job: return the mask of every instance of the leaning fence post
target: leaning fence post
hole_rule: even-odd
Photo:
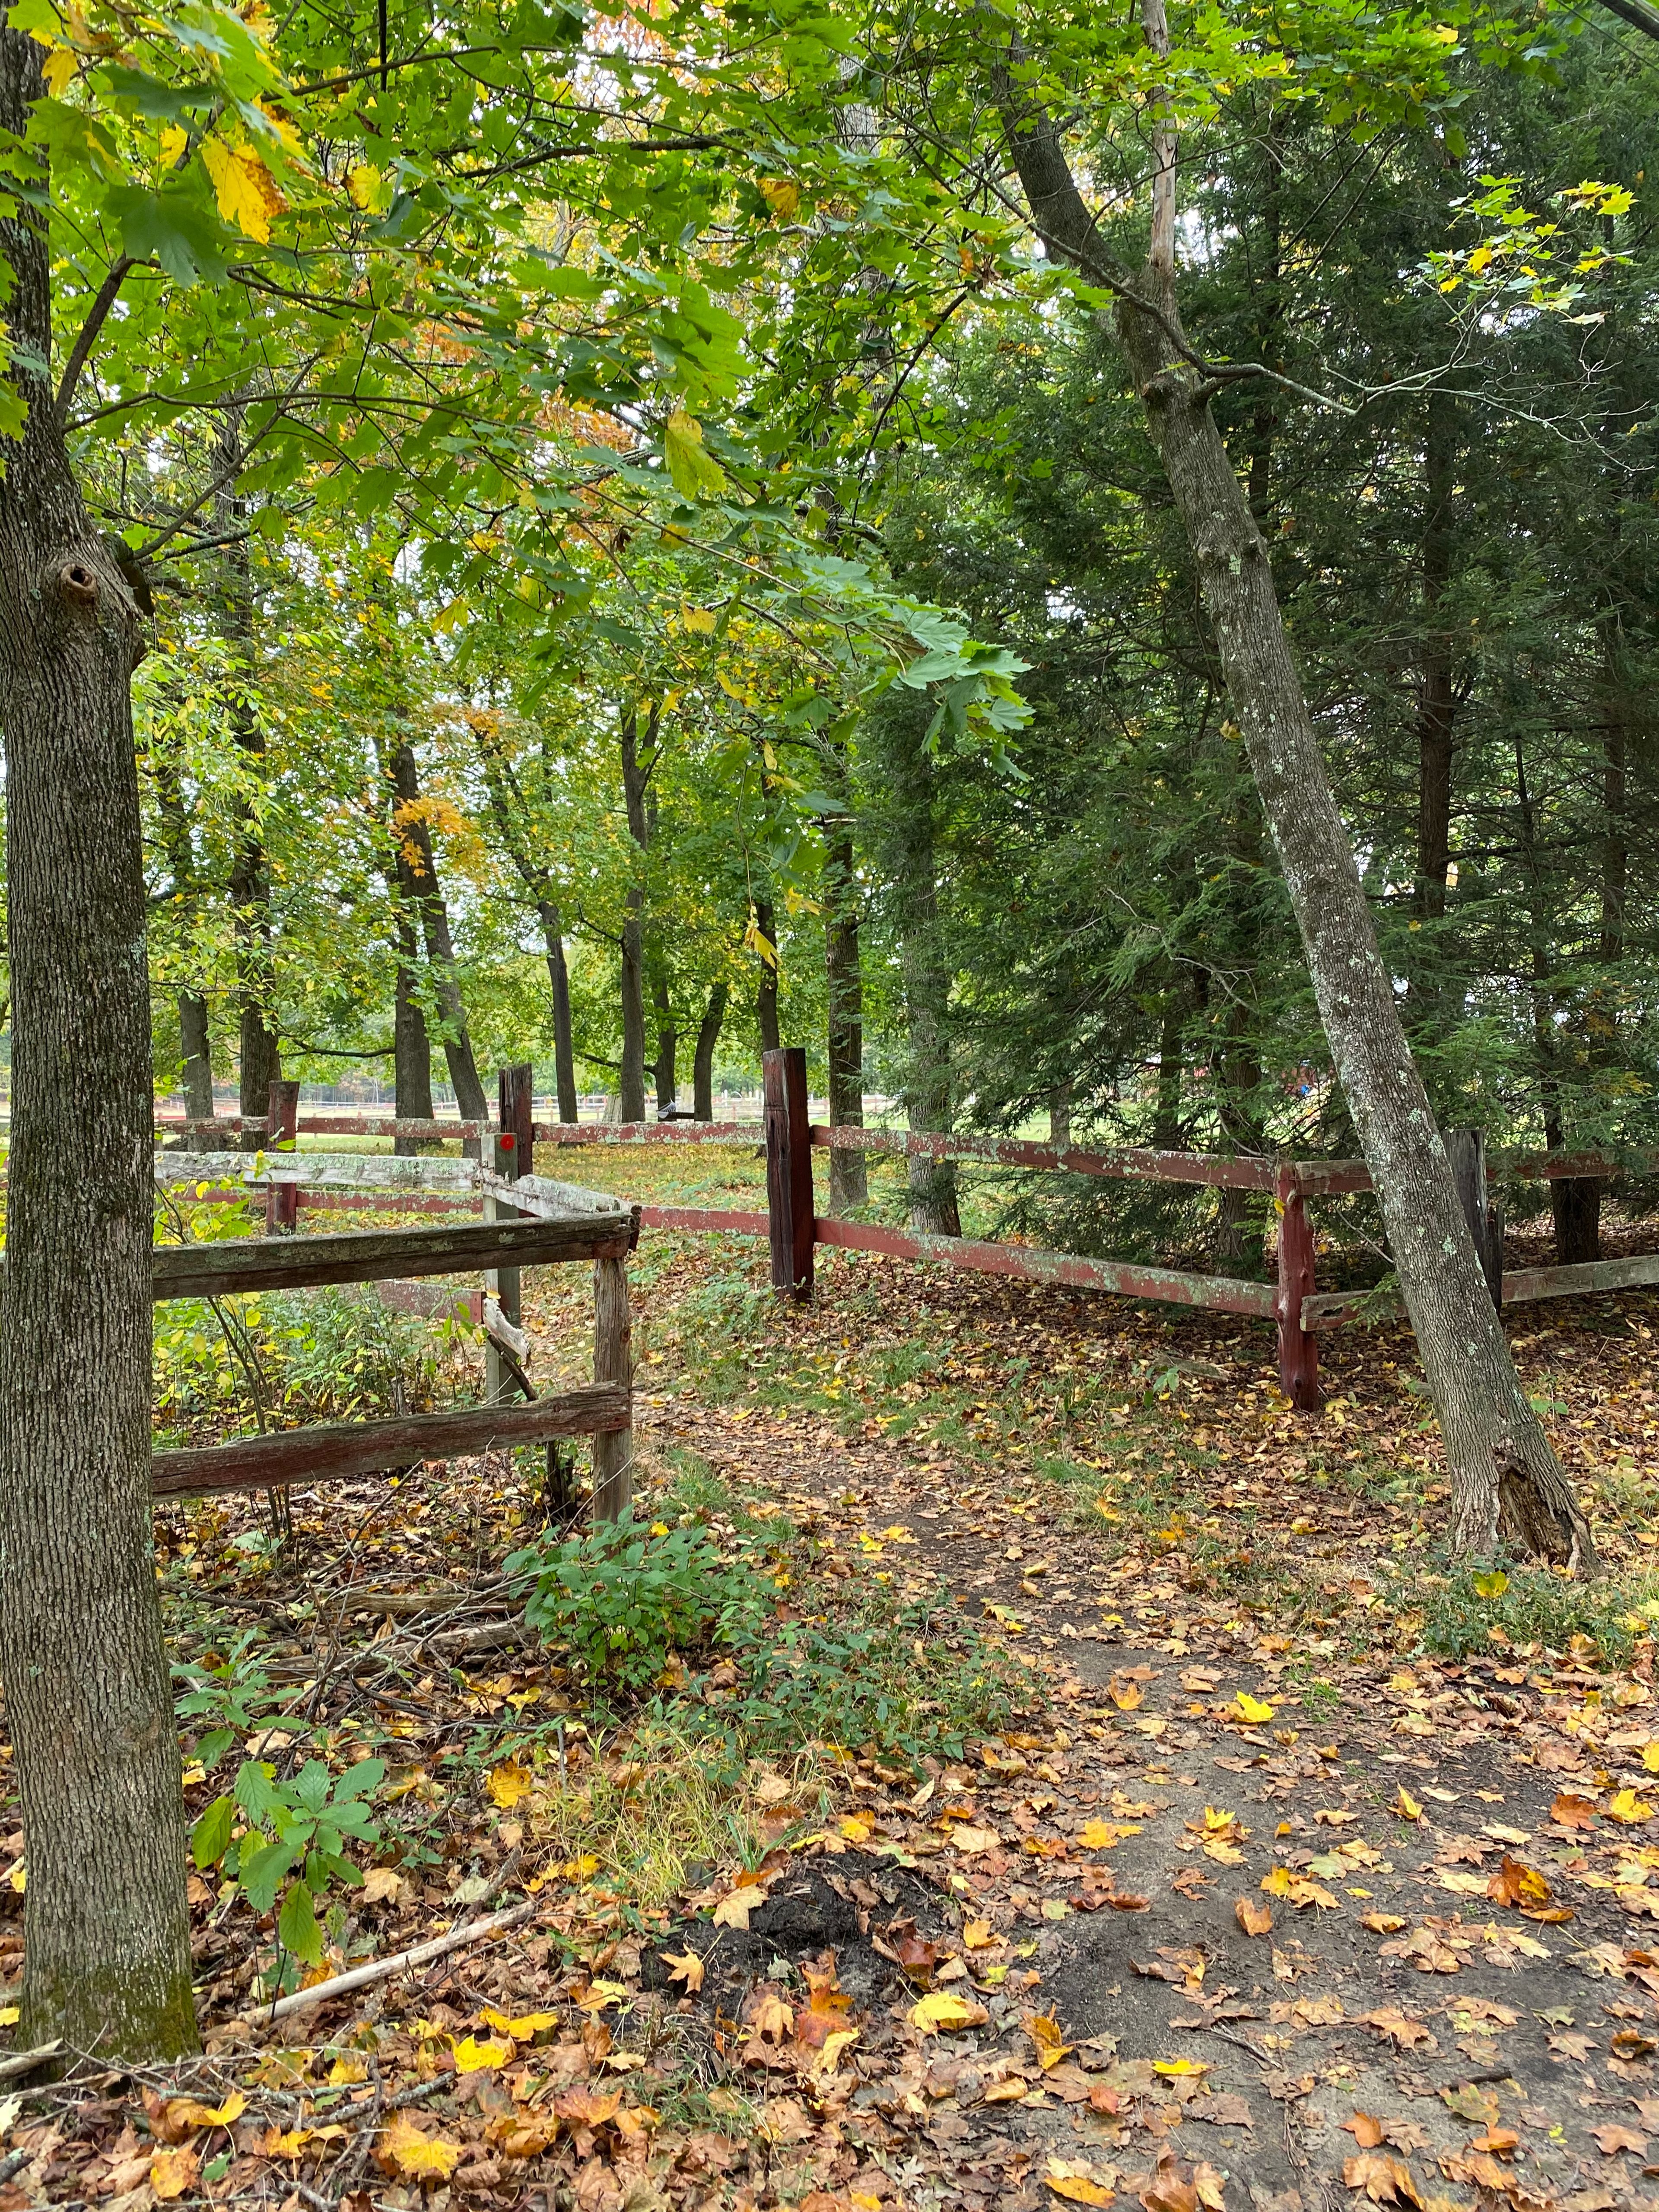
[[[632,1384],[631,1328],[625,1258],[598,1258],[594,1262],[594,1382]],[[614,1522],[631,1508],[633,1447],[631,1430],[596,1432],[592,1443],[593,1481],[592,1518],[594,1522]]]
[[[1503,1219],[1502,1209],[1488,1200],[1483,1130],[1464,1127],[1443,1132],[1443,1142],[1473,1242],[1495,1305],[1501,1309]]]
[[[277,1079],[270,1084],[267,1125],[263,1149],[273,1156],[295,1152],[300,1086],[297,1082]],[[297,1228],[298,1183],[271,1182],[267,1188],[266,1235],[294,1235]]]
[[[771,1279],[773,1288],[804,1304],[812,1295],[814,1222],[810,1114],[805,1049],[789,1047],[763,1053]]]
[[[1302,1311],[1304,1299],[1313,1293],[1316,1283],[1314,1237],[1299,1178],[1293,1165],[1280,1169],[1276,1193],[1279,1216],[1278,1246],[1279,1287],[1277,1303],[1280,1389],[1297,1410],[1318,1410],[1323,1395],[1318,1377],[1317,1336],[1303,1328]]]

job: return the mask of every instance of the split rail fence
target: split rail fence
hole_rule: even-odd
[[[526,1070],[507,1071],[522,1091],[520,1157],[532,1146],[710,1145],[765,1148],[767,1212],[644,1206],[633,1212],[646,1227],[768,1237],[774,1287],[797,1300],[811,1298],[816,1246],[847,1249],[1052,1285],[1247,1316],[1276,1323],[1280,1384],[1293,1405],[1305,1411],[1319,1407],[1318,1333],[1398,1313],[1398,1296],[1390,1291],[1319,1291],[1310,1202],[1370,1190],[1370,1176],[1364,1161],[1229,1157],[1133,1147],[1097,1150],[1012,1139],[812,1124],[810,1120],[805,1052],[796,1047],[763,1054],[764,1118],[761,1122],[530,1123]],[[1278,1218],[1277,1281],[1267,1282],[915,1231],[816,1214],[811,1162],[813,1149],[842,1149],[1260,1193],[1271,1198]],[[1500,1304],[1659,1285],[1659,1255],[1503,1273],[1501,1217],[1488,1200],[1486,1159],[1480,1132],[1452,1131],[1445,1138],[1472,1233],[1495,1298]],[[367,1161],[309,1153],[302,1164],[273,1172],[286,1204],[362,1206],[346,1189],[370,1170],[407,1206],[465,1203],[444,1194],[471,1163],[407,1157]],[[267,1135],[271,1144],[292,1143],[295,1133],[375,1134],[410,1144],[459,1139],[471,1148],[491,1142],[489,1127],[471,1121],[407,1121],[320,1112],[297,1123],[285,1098],[281,1120],[160,1124],[191,1143]],[[1506,1171],[1528,1180],[1613,1176],[1621,1164],[1591,1155],[1534,1154],[1505,1160]],[[246,1152],[196,1155],[198,1170],[246,1179]]]
[[[557,1440],[588,1434],[593,1440],[593,1518],[616,1519],[632,1499],[632,1366],[626,1260],[637,1243],[641,1211],[611,1196],[526,1173],[532,1157],[530,1070],[526,1065],[500,1073],[501,1129],[483,1134],[478,1160],[333,1155],[302,1161],[289,1151],[298,1132],[298,1085],[274,1084],[268,1148],[251,1160],[246,1152],[165,1151],[155,1156],[157,1183],[240,1198],[257,1187],[266,1192],[266,1237],[157,1245],[153,1261],[153,1298],[161,1300],[347,1283],[377,1282],[399,1304],[419,1304],[414,1279],[484,1269],[484,1290],[472,1308],[487,1331],[486,1404],[398,1419],[268,1431],[213,1447],[160,1451],[152,1455],[153,1496],[170,1499],[345,1479],[502,1446],[548,1444],[550,1492],[558,1489]],[[521,1271],[526,1266],[592,1261],[595,1309],[592,1384],[538,1394],[525,1370],[529,1344],[521,1329]],[[441,1195],[447,1207],[483,1210],[477,1222],[296,1236],[297,1208],[320,1166],[337,1195],[361,1209],[378,1190],[396,1194],[400,1208],[410,1196]]]

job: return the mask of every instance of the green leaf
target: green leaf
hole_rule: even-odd
[[[244,1894],[256,1911],[265,1912],[274,1905],[277,1891],[298,1854],[298,1845],[289,1840],[265,1844],[249,1858],[245,1854],[240,1870],[240,1882]]]
[[[235,1800],[228,1793],[216,1797],[204,1812],[192,1828],[191,1841],[191,1856],[198,1869],[205,1871],[220,1863],[228,1846],[235,1809]]]
[[[319,1964],[323,1950],[322,1932],[316,1917],[312,1893],[304,1883],[298,1881],[289,1887],[278,1917],[276,1929],[278,1941],[293,1957],[307,1965]]]
[[[726,488],[726,479],[720,465],[705,449],[702,425],[682,408],[674,410],[663,434],[665,458],[672,483],[683,496],[690,500],[716,496]]]

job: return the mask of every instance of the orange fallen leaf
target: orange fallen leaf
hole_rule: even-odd
[[[1592,1800],[1577,1793],[1563,1792],[1556,1796],[1551,1808],[1551,1818],[1559,1825],[1573,1830],[1589,1830],[1595,1825],[1596,1808]]]
[[[1645,2154],[1648,2143],[1645,2136],[1620,2124],[1610,2123],[1589,2130],[1604,2155],[1611,2156],[1627,2151],[1640,2155]]]
[[[1358,2147],[1362,2149],[1378,2148],[1384,2141],[1385,2130],[1383,2122],[1376,2116],[1362,2112],[1356,2112],[1349,2119],[1340,2124],[1343,2130],[1352,2134]]]
[[[189,2147],[164,2148],[155,2154],[149,2165],[149,2182],[156,2197],[162,2201],[173,2201],[195,2187],[201,2166],[197,2152]]]
[[[1034,2044],[1042,2069],[1047,2071],[1058,2065],[1075,2047],[1065,2043],[1057,2018],[1034,2014],[1027,2016],[1023,2026]]]
[[[688,1950],[680,1955],[665,1952],[661,1954],[663,1964],[667,1969],[671,1979],[680,1982],[688,1994],[694,1994],[702,1987],[706,1970],[704,1962],[698,1955]]]
[[[1274,1925],[1271,1908],[1243,1896],[1236,1900],[1234,1912],[1237,1923],[1249,1937],[1260,1937],[1269,1933]]]
[[[1364,2150],[1344,2162],[1343,2179],[1350,2189],[1363,2190],[1370,2202],[1376,2203],[1408,2203],[1420,2209],[1423,2202],[1407,2162],[1387,2152],[1373,2148]]]

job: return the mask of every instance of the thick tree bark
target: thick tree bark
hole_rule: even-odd
[[[457,964],[447,905],[442,896],[429,830],[422,812],[418,769],[411,743],[401,733],[392,750],[388,775],[392,794],[392,817],[401,890],[420,915],[434,999],[442,1024],[445,1056],[461,1119],[488,1123],[488,1099],[480,1079],[457,975]]]
[[[1152,248],[1146,265],[1129,282],[1105,258],[1052,123],[1003,74],[996,89],[1034,225],[1047,243],[1116,293],[1115,331],[1195,560],[1202,595],[1297,923],[1333,1059],[1361,1139],[1442,1432],[1453,1487],[1453,1539],[1464,1551],[1488,1551],[1502,1536],[1532,1553],[1578,1567],[1594,1563],[1589,1529],[1516,1376],[1384,969],[1349,837],[1338,811],[1283,623],[1265,544],[1210,410],[1211,386],[1189,356],[1175,296],[1175,146],[1163,128],[1154,130]],[[1162,0],[1143,0],[1143,17],[1155,48],[1164,51]]]
[[[1070,1146],[1073,1135],[1073,1085],[1068,1079],[1054,1085],[1049,1092],[1048,1110],[1048,1141],[1054,1146]],[[1154,1133],[1154,1145],[1160,1141]]]
[[[823,884],[827,1006],[828,1108],[830,1126],[864,1127],[864,1083],[861,966],[856,872],[850,823],[844,814],[825,820]],[[865,1206],[869,1200],[866,1157],[857,1151],[830,1151],[830,1194],[831,1214],[843,1215]]]
[[[556,904],[544,896],[537,903],[542,927],[552,998],[556,1081],[559,1116],[562,1123],[576,1124],[580,1117],[575,1073],[568,971],[563,944],[560,915]]]
[[[21,1794],[28,1872],[20,2042],[31,2046],[54,2038],[102,2058],[169,2057],[196,2048],[179,1762],[155,1571],[149,1463],[152,1085],[142,842],[130,701],[130,675],[141,648],[138,610],[75,486],[44,368],[52,349],[48,251],[39,219],[27,204],[0,222],[0,248],[16,277],[7,319],[29,418],[0,479],[0,717],[4,729],[14,1061],[6,1258],[0,1309],[0,1671]],[[21,136],[42,89],[42,46],[26,33],[0,31],[0,127]]]
[[[430,1039],[418,993],[419,945],[412,914],[400,902],[397,920],[398,960],[396,979],[394,1012],[394,1112],[398,1120],[432,1120],[433,1115]],[[393,1149],[398,1152],[417,1152],[421,1148],[419,1139],[396,1139]]]
[[[714,1121],[713,1082],[714,1057],[728,1000],[728,985],[723,981],[716,982],[711,988],[699,1029],[694,1052],[694,1118],[700,1121]]]

